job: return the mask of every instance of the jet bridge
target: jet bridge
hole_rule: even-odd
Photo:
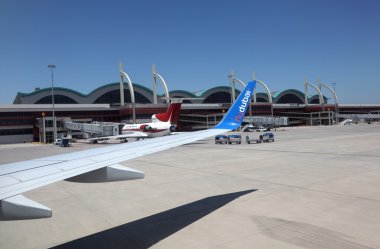
[[[248,117],[244,117],[244,121],[243,122],[251,124],[255,124],[259,126],[274,126],[272,127],[279,126],[285,126],[289,125],[288,117],[281,117],[263,116],[246,116]]]
[[[119,133],[120,127],[119,129],[120,124],[116,123],[101,123],[103,122],[89,124],[85,123],[65,122],[65,128],[69,131],[79,131],[90,135],[91,137],[95,135],[96,136],[112,136],[119,135]]]

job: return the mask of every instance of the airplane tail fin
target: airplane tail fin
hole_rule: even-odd
[[[240,94],[222,120],[212,129],[228,129],[233,130],[238,128],[241,124],[248,108],[249,107],[252,96],[253,91],[256,84],[255,80],[248,82],[247,86],[245,88]]]
[[[179,120],[179,116],[182,102],[184,100],[175,98],[176,99],[171,99],[171,102],[167,109],[165,113],[160,113],[155,115],[158,120],[162,122],[169,122],[173,124],[177,124]]]

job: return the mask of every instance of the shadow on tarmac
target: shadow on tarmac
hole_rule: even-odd
[[[53,247],[55,249],[80,248],[117,249],[142,249],[150,247],[180,230],[198,220],[238,198],[242,196],[256,191],[256,189],[209,197],[175,208],[138,220],[100,232]]]

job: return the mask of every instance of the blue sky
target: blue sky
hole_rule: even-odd
[[[124,69],[134,82],[152,88],[152,64],[156,64],[158,72],[165,78],[170,90],[185,90],[194,92],[222,85],[230,85],[227,76],[232,69],[237,77],[246,82],[252,79],[253,72],[268,85],[271,91],[280,91],[291,88],[303,91],[303,82],[306,77],[309,82],[316,84],[319,77],[324,84],[336,83],[336,91],[341,103],[380,103],[380,0],[231,0],[153,1],[106,0],[102,1],[78,0],[0,0],[0,83],[2,87],[0,94],[0,104],[11,104],[18,92],[32,92],[35,87],[50,87],[50,72],[46,65],[55,63],[55,86],[70,88],[85,94],[105,84],[119,81],[119,61],[124,63]],[[325,96],[332,97],[326,90]]]

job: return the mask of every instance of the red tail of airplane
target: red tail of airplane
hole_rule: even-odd
[[[160,113],[155,115],[158,120],[162,122],[169,122],[172,124],[177,124],[179,120],[179,116],[182,102],[182,99],[173,99],[172,98],[171,103],[168,107],[165,113]]]

